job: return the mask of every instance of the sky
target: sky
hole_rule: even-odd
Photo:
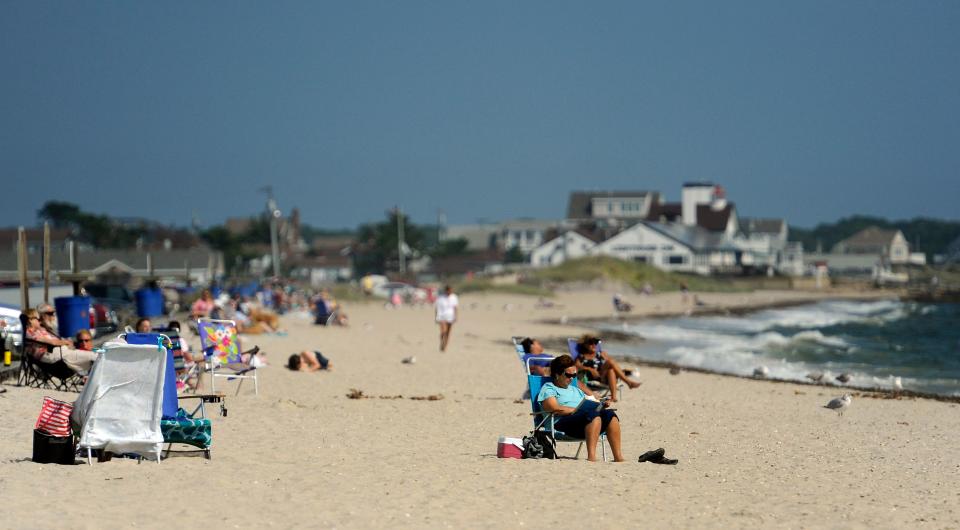
[[[572,190],[652,190],[678,201],[682,182],[708,180],[724,186],[741,216],[785,217],[792,226],[809,226],[855,214],[960,219],[960,1],[657,2],[508,1],[298,2],[6,1],[0,2],[0,226],[34,225],[37,211],[48,200],[70,201],[91,212],[187,225],[195,217],[204,227],[264,210],[263,185],[273,186],[280,209],[300,208],[303,222],[330,229],[381,220],[395,204],[419,223],[434,223],[440,210],[452,224],[526,217],[560,219]]]

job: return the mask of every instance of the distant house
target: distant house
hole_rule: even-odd
[[[588,255],[596,243],[587,233],[571,230],[556,236],[532,251],[530,255],[530,263],[537,267],[558,265],[569,259],[574,259]]]
[[[886,230],[876,227],[869,227],[834,245],[831,253],[838,254],[870,255],[879,257],[883,261],[890,264],[905,264],[910,262],[910,247],[901,230]]]
[[[654,205],[659,204],[662,200],[659,193],[655,192],[634,190],[625,191],[575,191],[570,193],[566,217],[568,222],[572,224],[592,223],[600,223],[618,226],[628,226],[639,221],[647,219]]]
[[[723,232],[713,232],[698,226],[688,226],[681,224],[667,224],[642,221],[607,240],[597,244],[589,251],[590,255],[606,255],[642,263],[646,263],[667,271],[690,272],[704,275],[714,273],[732,272],[737,270],[739,249]]]
[[[78,270],[92,278],[96,276],[121,274],[132,277],[145,277],[152,271],[156,277],[184,280],[188,274],[191,282],[197,284],[205,284],[224,274],[223,254],[207,247],[196,247],[189,249],[176,249],[147,252],[134,250],[99,250],[78,252],[77,259]],[[16,260],[16,252],[0,251],[0,281],[16,281],[18,272]],[[50,256],[51,277],[56,280],[60,272],[70,272],[70,260],[67,252],[60,250],[52,250]],[[29,277],[34,280],[41,278],[42,264],[40,253],[28,254],[28,263]]]
[[[755,218],[742,218],[739,222],[740,231],[735,238],[736,245],[744,251],[741,262],[746,267],[793,276],[802,275],[804,270],[802,245],[798,242],[788,242],[788,227],[785,219]]]
[[[505,251],[515,247],[526,254],[543,244],[546,239],[546,234],[559,226],[561,222],[552,220],[522,219],[522,218],[491,224],[450,225],[443,228],[443,240],[463,239],[467,240],[467,250],[473,251],[494,250]]]
[[[43,229],[29,228],[24,230],[27,244],[27,249],[28,253],[36,253],[38,254],[42,252],[44,232]],[[18,228],[0,228],[0,251],[11,251],[15,253],[19,238]],[[50,240],[51,250],[59,250],[66,251],[68,243],[74,239],[68,229],[50,229]]]

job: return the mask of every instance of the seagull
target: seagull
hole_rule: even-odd
[[[402,359],[401,362],[404,364],[415,364],[416,362],[416,357],[414,356],[410,356]]]
[[[753,376],[755,377],[762,378],[766,378],[769,373],[769,369],[765,366],[760,366],[754,369]]]
[[[902,381],[900,376],[898,376],[893,378],[893,389],[898,392],[903,390],[903,388]]]
[[[671,367],[669,371],[670,374],[672,375],[676,375],[680,374],[681,371],[680,368],[676,367]]]
[[[847,373],[843,373],[836,377],[836,380],[842,383],[848,383],[852,378],[851,374]]]
[[[806,375],[807,378],[813,381],[818,383],[822,381],[824,377],[824,373],[822,372],[814,372]]]
[[[843,416],[843,410],[851,404],[852,400],[851,396],[849,394],[845,394],[840,397],[832,399],[828,404],[823,407],[833,410],[837,410],[838,416]]]

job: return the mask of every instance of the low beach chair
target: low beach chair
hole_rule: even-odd
[[[543,411],[537,398],[543,385],[551,381],[551,377],[530,374],[528,369],[528,383],[534,428],[534,433],[539,431],[550,433],[554,442],[561,442],[580,443],[574,458],[578,458],[586,439],[571,436],[555,429],[555,414]],[[600,444],[603,461],[606,462],[605,448],[606,434],[601,432],[598,442]],[[554,443],[554,453],[557,447]]]
[[[216,378],[239,379],[236,395],[238,395],[244,379],[253,379],[256,394],[258,394],[258,386],[257,367],[252,364],[259,348],[255,347],[248,351],[241,353],[236,324],[231,320],[201,319],[197,320],[202,349],[207,367],[207,371],[211,377],[211,390],[216,393],[215,384]],[[248,355],[248,362],[243,360],[243,355]]]
[[[581,377],[585,385],[592,391],[599,392],[601,399],[610,395],[610,389],[609,385],[600,381],[588,379],[585,375],[581,374]],[[567,338],[569,354],[576,361],[580,353],[577,348],[578,341],[574,338]],[[617,385],[618,394],[622,400],[624,383],[618,381]],[[598,351],[599,351],[601,344],[597,344]]]
[[[163,401],[163,384],[166,370],[167,352],[156,345],[136,345],[123,342],[108,342],[104,346],[91,372],[87,383],[74,405],[71,422],[78,437],[78,448],[86,451],[87,461],[90,465],[93,450],[118,454],[130,453],[159,462],[163,440],[160,425]]]
[[[165,351],[167,361],[165,366],[162,413],[160,427],[163,437],[163,442],[168,445],[163,457],[169,457],[173,443],[190,445],[203,452],[207,459],[211,459],[212,439],[212,421],[207,418],[204,405],[210,403],[220,404],[221,415],[227,415],[223,395],[219,393],[178,396],[177,391],[172,339],[166,335],[155,333],[142,333],[140,334],[127,334],[120,336],[130,344],[155,345]],[[180,406],[180,401],[196,399],[198,404],[191,413]]]
[[[77,373],[62,360],[52,363],[42,363],[34,359],[29,351],[31,346],[41,346],[50,348],[46,345],[32,340],[27,337],[25,331],[29,325],[25,313],[20,315],[21,329],[24,331],[18,351],[20,359],[17,381],[17,386],[23,386],[69,392],[80,392],[83,385],[83,376]]]

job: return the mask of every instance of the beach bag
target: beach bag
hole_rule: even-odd
[[[48,397],[44,397],[42,409],[34,428],[32,460],[37,463],[52,463],[68,465],[74,464],[74,457],[76,450],[75,442],[70,429],[70,418],[73,408],[73,404]]]
[[[70,426],[70,417],[73,410],[73,404],[45,396],[40,414],[37,419],[34,429],[51,436],[64,437],[71,435]]]
[[[523,438],[523,458],[540,458],[555,459],[556,455],[553,438],[548,431],[537,431]]]
[[[540,444],[535,436],[532,433],[531,435],[523,437],[523,448],[522,457],[523,459],[534,458],[536,459],[543,458],[543,448]]]

